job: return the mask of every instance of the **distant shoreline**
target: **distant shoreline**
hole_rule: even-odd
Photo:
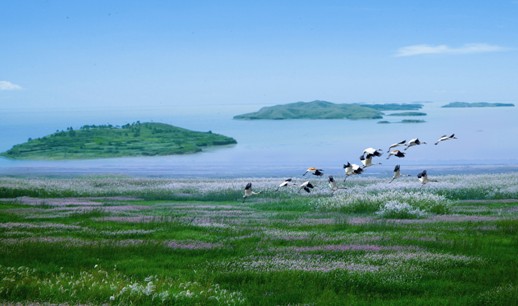
[[[32,160],[16,160],[0,157],[0,176],[28,177],[63,177],[98,176],[159,177],[185,179],[221,179],[244,178],[266,178],[301,177],[302,166],[285,167],[281,168],[275,167],[266,168],[259,165],[255,167],[239,167],[229,168],[224,165],[219,166],[202,163],[193,168],[184,168],[185,163],[191,159],[185,155],[176,155],[174,156],[134,157],[126,157],[106,159],[36,161]],[[427,164],[413,163],[404,165],[404,172],[413,176],[423,169],[428,169],[432,175],[450,175],[511,173],[518,172],[518,161],[506,164],[478,163],[469,162],[452,164],[434,163]],[[393,165],[386,164],[373,167],[354,179],[367,179],[373,177],[384,177],[392,173]],[[343,177],[343,169],[338,165],[322,165],[325,175],[333,175],[337,178]],[[316,180],[320,178],[310,178]]]
[[[488,107],[514,107],[515,105],[511,103],[502,103],[482,102],[452,102],[442,106],[440,107],[445,108],[469,108]]]

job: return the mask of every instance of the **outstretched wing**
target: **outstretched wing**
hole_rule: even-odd
[[[427,172],[428,171],[424,170],[416,176],[419,178],[421,178],[427,176]]]

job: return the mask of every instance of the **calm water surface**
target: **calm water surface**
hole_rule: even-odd
[[[440,108],[443,103],[425,103],[422,111],[429,115],[422,117],[397,117],[387,116],[383,119],[395,122],[405,119],[424,119],[425,123],[404,124],[400,123],[379,124],[377,120],[320,120],[246,121],[232,120],[232,114],[221,114],[197,116],[185,116],[165,115],[161,118],[154,115],[152,120],[200,131],[211,131],[233,137],[238,141],[237,145],[209,150],[201,153],[181,156],[124,158],[66,161],[17,161],[0,158],[0,175],[126,174],[133,175],[177,177],[242,177],[265,176],[300,176],[307,167],[314,166],[324,169],[326,174],[343,175],[342,165],[347,162],[360,164],[359,157],[365,147],[381,148],[385,152],[390,144],[403,140],[417,137],[428,144],[408,149],[406,158],[400,159],[392,157],[387,161],[386,154],[374,161],[383,163],[366,169],[365,175],[381,176],[390,174],[395,164],[401,164],[402,171],[412,174],[424,169],[437,174],[518,171],[518,108],[468,108],[450,109]],[[34,138],[43,136],[70,126],[78,128],[84,124],[123,124],[143,119],[123,115],[109,119],[98,116],[68,116],[64,112],[61,116],[15,113],[3,113],[0,125],[0,151],[5,151],[14,145],[25,141],[30,137]],[[441,135],[455,133],[459,139],[442,143],[437,146],[433,144]]]

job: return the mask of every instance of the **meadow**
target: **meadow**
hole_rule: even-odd
[[[281,178],[206,179],[180,179],[115,176],[35,177],[0,177],[0,303],[49,303],[127,305],[383,305],[517,305],[518,298],[518,173],[436,176],[437,181],[422,186],[415,177],[403,177],[389,184],[388,179],[353,177],[338,183],[343,189],[331,192],[324,178],[311,178],[316,187],[311,194],[300,192],[297,185],[276,191]],[[252,181],[254,190],[261,193],[242,201],[243,187]]]

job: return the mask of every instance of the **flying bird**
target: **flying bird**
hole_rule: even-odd
[[[406,150],[411,147],[414,146],[424,144],[426,144],[426,142],[423,142],[418,139],[419,138],[416,138],[409,140],[407,144],[405,149],[403,150]]]
[[[401,176],[400,169],[400,165],[398,165],[400,164],[396,165],[393,171],[393,176],[390,182],[388,183],[390,183],[394,180],[400,177]]]
[[[428,178],[427,172],[428,171],[424,170],[417,175],[417,176],[422,185],[423,185],[429,182],[437,182],[437,180],[433,180]]]
[[[348,176],[361,174],[363,172],[363,168],[356,164],[352,164],[348,162],[348,163],[343,165],[344,171],[345,171],[345,175],[344,182]]]
[[[387,157],[388,160],[392,155],[398,157],[398,158],[402,158],[405,157],[405,153],[399,150],[392,150],[394,151],[390,151]]]
[[[423,171],[417,174],[417,176],[419,180],[423,185],[427,183],[428,181],[427,171],[425,170],[423,170]]]
[[[322,169],[318,169],[314,167],[311,167],[306,170],[306,172],[301,176],[304,176],[309,172],[316,176],[323,176],[323,171]]]
[[[400,170],[400,166],[399,164],[395,166],[393,172],[393,176],[391,180],[388,182],[390,183],[396,179],[398,179],[401,175]],[[411,176],[407,174],[408,175],[403,175],[406,176]]]
[[[388,150],[386,151],[390,151],[393,148],[404,145],[406,144],[406,140],[403,140],[403,141],[395,143],[389,146]]]
[[[440,142],[453,139],[458,139],[455,136],[455,134],[450,134],[452,135],[447,136],[449,135],[444,135],[439,138],[435,143],[435,145],[438,145]]]
[[[287,178],[289,179],[285,179],[281,184],[280,183],[276,190],[277,192],[280,188],[289,186],[291,184],[292,180],[291,178]]]
[[[363,168],[366,168],[373,165],[372,160],[372,159],[374,155],[368,154],[364,155],[362,155],[360,156],[360,160],[363,165]],[[377,163],[380,164],[382,163]]]
[[[366,155],[370,155],[368,154],[378,157],[382,155],[382,149],[375,149],[371,147],[364,149],[363,154]]]
[[[261,192],[254,192],[252,189],[252,183],[250,182],[245,186],[243,198],[243,202],[245,202],[246,198],[250,197],[250,196],[259,194]]]
[[[330,188],[333,193],[339,189],[347,189],[345,188],[338,187],[336,182],[333,176],[331,174],[328,178],[328,183]]]
[[[299,193],[301,189],[305,190],[308,194],[309,193],[312,191],[310,190],[314,188],[314,185],[313,185],[308,181],[305,182],[300,185]]]

